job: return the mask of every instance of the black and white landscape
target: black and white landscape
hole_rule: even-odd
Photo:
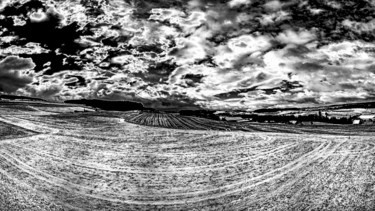
[[[299,0],[54,0],[0,0],[0,211],[63,210],[375,210],[375,0]]]

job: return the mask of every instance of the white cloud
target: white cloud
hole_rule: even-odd
[[[268,2],[264,4],[264,7],[270,10],[277,10],[281,9],[283,4],[278,0],[271,0],[273,1],[268,1]]]
[[[232,0],[228,2],[228,6],[232,7],[230,8],[237,7],[244,5],[247,5],[251,3],[251,0]]]
[[[151,15],[150,14],[149,20],[168,21],[176,23],[177,22],[181,20],[184,15],[185,17],[185,13],[176,9],[157,8],[155,8],[150,11]]]
[[[298,44],[300,45],[305,44],[311,41],[316,39],[316,35],[313,32],[305,30],[301,30],[297,32],[294,31],[290,29],[287,30],[279,34],[276,38],[279,42],[287,44]]]
[[[47,14],[40,10],[39,11],[31,13],[29,17],[32,23],[33,22],[42,22],[48,20]]]
[[[290,18],[290,14],[284,11],[278,11],[274,13],[270,13],[262,15],[260,19],[259,17],[259,20],[262,25],[266,25],[273,24],[273,23],[289,19]]]
[[[258,36],[244,35],[239,37],[233,38],[228,41],[227,45],[223,46],[218,46],[216,50],[217,51],[215,56],[213,56],[214,60],[219,66],[221,68],[233,68],[238,59],[246,55],[252,55],[257,58],[259,55],[272,47],[271,38],[267,36]]]
[[[207,46],[207,41],[204,39],[206,30],[199,30],[194,34],[192,35],[187,38],[182,38],[176,39],[177,41],[177,47],[170,52],[169,55],[173,58],[178,65],[192,64],[197,61],[204,59],[208,55],[210,48],[211,47]],[[200,34],[201,31],[201,36],[197,36]]]
[[[370,32],[374,31],[375,27],[375,20],[373,20],[366,22],[359,22],[348,20],[344,20],[342,23],[343,25],[351,30],[358,32]]]

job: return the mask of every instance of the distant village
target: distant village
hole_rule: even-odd
[[[180,115],[194,116],[199,117],[206,118],[223,121],[234,122],[247,122],[270,123],[279,123],[299,125],[303,125],[336,124],[343,124],[366,125],[371,125],[375,123],[375,114],[367,113],[363,114],[359,113],[337,112],[312,111],[308,112],[301,112],[267,113],[255,113],[237,112],[215,111],[200,111],[180,111]]]

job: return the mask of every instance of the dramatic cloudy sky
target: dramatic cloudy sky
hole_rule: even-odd
[[[62,100],[86,98],[99,98],[111,100],[132,100],[142,102],[147,106],[162,107],[199,107],[211,109],[253,109],[265,107],[304,106],[334,103],[375,100],[375,0],[348,0],[344,1],[322,0],[187,0],[181,1],[169,0],[1,0],[0,9],[0,92],[37,97],[53,100]]]

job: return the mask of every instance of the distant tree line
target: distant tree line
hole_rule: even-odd
[[[331,116],[325,116],[313,114],[307,115],[300,115],[296,116],[292,115],[262,115],[252,114],[250,115],[241,115],[242,118],[247,119],[251,119],[251,121],[258,122],[271,122],[284,123],[288,123],[292,121],[303,122],[311,122],[309,123],[318,122],[322,122],[336,124],[352,124],[352,123],[355,118],[356,117],[340,117],[342,118]]]
[[[127,101],[107,101],[95,99],[82,99],[80,100],[69,100],[64,102],[66,103],[75,104],[79,104],[88,106],[101,109],[104,110],[120,111],[139,110],[143,110],[145,109],[143,105],[143,104],[135,102]]]
[[[28,97],[24,96],[6,95],[0,95],[0,100],[20,100],[35,101],[42,101],[46,102],[47,101],[39,98]]]
[[[354,119],[356,119],[356,116],[344,117],[336,117],[327,115],[323,115],[320,111],[316,114],[304,115],[275,115],[257,114],[235,115],[223,114],[223,116],[234,117],[241,117],[242,119],[246,119],[253,122],[265,122],[286,123],[290,123],[291,121],[295,121],[298,123],[305,122],[309,122],[313,125],[313,122],[320,122],[336,124],[352,124]],[[211,119],[215,120],[224,120],[225,122],[225,117],[222,119],[218,115],[214,115],[215,111],[203,110],[180,110],[180,115],[188,116],[192,116]]]
[[[214,114],[215,112],[216,111],[204,110],[182,110],[178,113],[181,115],[188,116],[192,116],[204,118],[216,120],[220,120],[220,118],[219,116]]]

